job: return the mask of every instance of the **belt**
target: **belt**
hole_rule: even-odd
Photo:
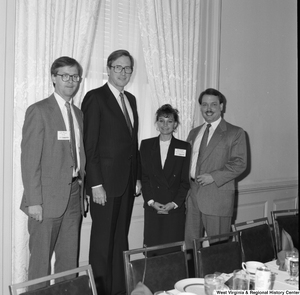
[[[74,177],[72,177],[72,183],[76,181],[77,179],[78,181],[78,176]]]
[[[192,178],[190,178],[192,182],[195,182],[195,179],[191,177]]]

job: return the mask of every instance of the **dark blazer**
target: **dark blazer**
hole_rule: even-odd
[[[147,202],[152,199],[163,204],[174,202],[180,207],[169,211],[170,214],[178,213],[178,211],[185,210],[185,200],[190,186],[189,181],[189,169],[191,152],[191,148],[190,144],[172,137],[167,156],[163,169],[162,170],[160,150],[159,137],[147,139],[142,141],[140,150],[142,169],[142,190],[145,203],[145,209],[154,210],[148,206]]]
[[[23,198],[21,204],[21,209],[28,215],[28,206],[37,205],[42,205],[43,209],[43,217],[48,218],[53,218],[60,217],[64,212],[68,204],[71,186],[73,171],[73,161],[71,156],[69,140],[58,140],[58,131],[66,131],[66,127],[58,104],[53,94],[50,97],[40,101],[28,107],[25,117],[21,147],[22,151],[21,156],[21,165],[24,190]],[[73,107],[80,130],[80,173],[83,185],[85,174],[85,156],[83,142],[83,119],[82,112],[74,104]],[[82,184],[81,189],[81,208],[83,214],[84,193]]]
[[[122,195],[127,187],[130,170],[133,174],[134,186],[135,187],[137,178],[140,173],[138,157],[138,140],[137,136],[138,128],[138,116],[135,96],[125,91],[125,95],[129,101],[133,113],[134,121],[132,136],[131,136],[121,109],[113,94],[106,83],[104,86],[90,91],[86,94],[82,104],[82,110],[84,114],[84,140],[87,160],[86,171],[86,178],[87,192],[91,197],[91,187],[102,184],[107,194],[107,197],[117,197]],[[118,133],[118,136],[113,135]]]
[[[197,199],[199,210],[205,214],[209,215],[226,216],[232,216],[234,203],[235,191],[235,179],[246,169],[247,163],[247,151],[245,135],[243,129],[228,123],[223,118],[214,133],[206,149],[203,157],[201,157],[201,163],[196,168],[196,175],[207,173],[211,174],[214,180],[214,183],[204,186],[199,185]],[[191,130],[188,136],[187,140],[192,146],[200,130],[203,125],[202,125]]]

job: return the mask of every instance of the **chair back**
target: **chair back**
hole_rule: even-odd
[[[267,217],[257,219],[234,224],[233,227],[235,230],[239,231],[241,245],[243,258],[243,261],[258,261],[264,263],[275,259],[277,255],[276,254],[275,246],[273,237]]]
[[[66,271],[59,273],[50,275],[40,278],[20,283],[10,285],[9,287],[11,295],[83,295],[81,294],[90,295],[97,295],[93,274],[90,264],[85,266],[79,267],[72,270]],[[78,274],[83,272],[84,274],[72,279],[67,279],[63,281],[44,287],[35,290],[23,292],[27,287],[37,285],[44,282],[49,282],[53,280],[69,276],[69,275]]]
[[[126,286],[127,294],[130,294],[139,281],[143,282],[153,293],[162,290],[166,290],[173,289],[175,282],[188,277],[188,273],[187,260],[184,242],[176,242],[167,244],[144,248],[135,249],[126,251],[123,252],[125,272]],[[161,254],[162,252],[156,256],[147,257],[147,252],[166,251],[170,249],[175,252]],[[133,259],[136,254],[144,254],[145,258]]]
[[[216,272],[227,273],[232,273],[236,269],[240,269],[242,262],[242,255],[238,232],[232,232],[230,233],[212,236],[211,236],[193,240],[194,261],[196,272],[196,277],[203,278],[207,274],[211,274]],[[203,241],[208,241],[210,244],[208,247],[202,247]],[[217,244],[211,244],[211,241],[221,241]]]
[[[291,237],[293,242],[294,248],[295,246],[298,250],[299,242],[299,238],[298,213],[298,209],[288,209],[284,210],[281,210],[271,211],[271,215],[274,233],[276,249],[277,253],[284,249],[282,249],[282,229],[284,229]]]

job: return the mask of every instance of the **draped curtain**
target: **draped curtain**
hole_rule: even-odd
[[[106,65],[109,54],[115,50],[122,49],[128,50],[134,59],[134,70],[129,83],[125,89],[135,95],[137,101],[137,105],[139,117],[139,140],[158,135],[157,131],[155,130],[154,119],[155,112],[157,108],[157,104],[153,105],[152,97],[153,93],[151,93],[148,80],[141,41],[141,36],[137,10],[137,6],[140,0],[102,0],[99,15],[93,48],[91,55],[91,60],[86,79],[85,86],[85,91],[99,87],[106,83],[108,79],[107,74]]]
[[[197,74],[198,67],[200,24],[200,0],[138,0],[138,15],[140,23],[143,51],[147,72],[149,82],[152,94],[152,98],[157,106],[167,103],[179,109],[181,122],[178,133],[179,138],[185,140],[192,126],[196,94]]]
[[[199,46],[199,31],[200,5],[199,0],[59,0],[16,0],[16,15],[15,74],[14,115],[14,190],[12,198],[13,207],[12,250],[12,272],[13,282],[24,281],[27,277],[27,271],[29,254],[28,249],[27,217],[19,208],[23,191],[20,164],[20,153],[21,133],[26,109],[29,105],[50,95],[53,91],[50,70],[52,62],[57,58],[64,55],[72,57],[79,61],[83,68],[83,82],[74,100],[76,105],[80,107],[84,94],[90,89],[101,86],[107,81],[106,68],[106,61],[109,54],[116,49],[127,49],[133,56],[135,61],[134,72],[126,89],[136,96],[140,121],[139,140],[156,135],[154,120],[155,111],[163,104],[168,103],[179,109],[181,122],[178,137],[185,140],[192,125],[193,111],[195,103]]]
[[[19,210],[23,190],[20,165],[20,147],[22,127],[26,110],[29,105],[49,96],[53,91],[50,70],[51,65],[56,58],[66,55],[75,58],[83,67],[83,78],[85,77],[89,62],[100,4],[100,0],[16,0],[16,30],[15,53],[15,66],[14,123],[14,179],[12,241],[13,248],[12,275],[14,283],[27,280],[28,249],[27,216]],[[74,99],[76,105],[80,106],[83,90],[82,85]]]

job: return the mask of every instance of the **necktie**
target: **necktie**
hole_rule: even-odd
[[[201,157],[202,157],[207,146],[209,131],[210,126],[211,128],[211,124],[207,124],[207,126],[203,135],[200,146],[199,151],[198,160],[200,156]]]
[[[120,95],[122,107],[126,122],[129,129],[131,136],[132,134],[132,126],[130,118],[125,104],[124,97],[123,93],[121,91]]]
[[[73,157],[74,169],[76,170],[78,165],[77,158],[76,145],[74,128],[74,124],[72,115],[71,111],[70,104],[69,102],[66,102],[65,105],[67,109],[68,119],[69,123],[70,137],[70,144],[72,159]]]

